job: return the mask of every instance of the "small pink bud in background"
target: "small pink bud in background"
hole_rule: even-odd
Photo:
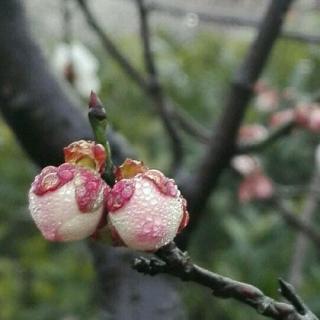
[[[159,170],[149,170],[140,163],[141,167],[139,168],[139,162],[131,160],[127,160],[120,170],[122,179],[117,182],[107,196],[106,203],[107,205],[110,228],[118,243],[123,243],[127,246],[137,250],[150,251],[154,251],[167,244],[174,239],[177,233],[187,225],[188,221],[188,213],[186,209],[186,202],[181,195],[173,179],[166,178]]]
[[[257,110],[264,112],[270,112],[276,109],[278,106],[280,98],[278,91],[269,86],[267,83],[262,80],[259,80],[254,87],[254,91],[256,94],[256,98],[255,105]]]
[[[80,140],[75,142],[74,142],[64,148],[64,154],[65,162],[74,164],[85,167],[90,168],[100,173],[104,171],[106,160],[106,154],[105,150],[103,146],[92,141]]]
[[[270,127],[275,128],[273,127],[278,127],[286,124],[294,120],[295,116],[295,111],[292,109],[286,109],[272,114],[269,121]]]
[[[313,106],[309,104],[301,104],[297,105],[294,111],[294,119],[297,125],[298,125],[305,128],[309,127],[310,115],[313,109]]]
[[[273,184],[271,180],[260,171],[257,172],[245,177],[239,186],[238,195],[240,202],[248,202],[254,200],[265,200],[271,198],[273,194],[274,190]]]
[[[94,233],[103,215],[103,209],[104,195],[108,190],[108,186],[95,171],[68,163],[56,167],[50,166],[43,169],[40,174],[36,177],[29,192],[29,209],[36,224],[46,239],[52,241],[68,241],[79,240],[88,237]]]
[[[304,104],[301,104],[296,107],[295,112],[295,120],[297,124],[298,125],[314,133],[319,133],[320,131],[320,105],[315,103],[307,104],[308,103]]]
[[[320,108],[316,108],[314,109],[313,109],[310,115],[310,117],[308,127],[310,130],[311,131],[315,133],[319,133],[320,131]]]
[[[241,127],[239,131],[238,138],[238,142],[241,144],[249,144],[261,141],[261,140],[265,139],[268,133],[266,128],[264,126],[257,124],[252,124],[250,125],[246,125]]]

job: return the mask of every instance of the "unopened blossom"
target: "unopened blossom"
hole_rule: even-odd
[[[274,192],[274,188],[271,179],[258,170],[254,173],[244,177],[243,181],[239,184],[238,195],[240,202],[247,202],[255,200],[265,200],[271,198]]]
[[[259,142],[264,139],[265,139],[268,133],[266,128],[263,126],[259,124],[252,124],[248,125],[245,125],[240,128],[238,136],[238,142],[241,144],[249,144]]]
[[[52,241],[69,241],[83,239],[93,234],[97,227],[103,214],[103,210],[104,194],[108,188],[106,184],[95,171],[67,163],[58,167],[50,166],[43,169],[33,182],[29,194],[29,209],[36,224],[46,239]]]
[[[166,177],[158,170],[149,170],[140,163],[132,160],[127,160],[117,173],[118,181],[114,186],[107,196],[106,201],[108,212],[109,225],[114,238],[118,244],[123,244],[133,249],[147,251],[154,251],[167,244],[174,239],[177,233],[187,225],[188,221],[188,213],[186,209],[186,202],[180,193],[174,181]]]
[[[272,114],[269,121],[270,127],[274,127],[273,128],[282,126],[294,120],[295,120],[295,111],[292,109],[286,109],[279,111]]]
[[[295,118],[296,124],[305,129],[309,130],[314,133],[319,133],[320,131],[320,105],[315,103],[310,103],[312,104],[302,104],[298,105],[295,109]]]
[[[234,156],[231,161],[231,166],[239,173],[244,176],[247,176],[255,172],[260,169],[260,163],[259,159],[250,155],[237,155],[239,156]]]
[[[309,126],[310,120],[310,116],[313,110],[314,110],[314,106],[311,104],[302,103],[297,105],[294,110],[294,119],[296,124],[301,127],[308,128]]]
[[[275,110],[277,108],[280,99],[278,91],[272,88],[262,81],[258,81],[255,86],[254,90],[256,94],[255,106],[259,111],[268,112]]]
[[[43,169],[40,174],[36,176],[29,192],[29,208],[32,216],[36,224],[46,239],[52,241],[67,241],[83,239],[93,234],[96,230],[103,216],[104,206],[104,194],[108,192],[109,188],[100,175],[104,168],[106,157],[105,151],[103,146],[91,141],[80,140],[72,143],[64,149],[65,163],[58,167],[50,166]]]
[[[320,131],[320,108],[316,108],[311,112],[309,122],[308,128],[311,129],[309,130],[315,133],[319,133]]]

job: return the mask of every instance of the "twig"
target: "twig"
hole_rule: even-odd
[[[133,268],[142,273],[152,275],[163,273],[169,274],[179,278],[184,281],[191,281],[211,289],[214,296],[221,298],[232,298],[255,309],[258,313],[273,319],[282,320],[314,320],[318,319],[305,305],[302,301],[295,293],[292,287],[282,280],[280,280],[281,294],[291,303],[285,303],[277,301],[267,296],[259,289],[249,284],[237,281],[209,271],[193,263],[186,253],[182,252],[173,242],[160,249],[156,254],[158,258],[153,258],[149,259],[142,257],[134,259]]]
[[[246,56],[242,65],[236,74],[232,83],[225,106],[217,123],[214,127],[209,146],[191,178],[183,185],[183,193],[189,201],[189,209],[191,213],[191,227],[188,232],[183,232],[180,241],[185,242],[196,225],[200,218],[208,199],[212,193],[220,175],[227,166],[236,149],[235,144],[238,132],[240,126],[250,99],[253,94],[252,88],[262,71],[267,61],[272,49],[273,45],[280,33],[285,16],[293,0],[272,0],[260,27],[259,32],[252,44]]]
[[[180,167],[183,159],[183,150],[180,135],[175,125],[173,113],[174,113],[174,106],[168,102],[170,101],[165,97],[162,86],[160,82],[157,68],[155,63],[150,41],[151,37],[148,18],[148,12],[145,5],[144,0],[136,0],[136,3],[139,15],[141,40],[143,45],[144,60],[145,66],[148,76],[148,86],[147,94],[149,95],[157,109],[157,111],[161,118],[164,126],[170,138],[172,154],[173,154],[173,162],[171,168],[172,173],[176,172]]]
[[[77,0],[77,1],[85,16],[88,23],[91,27],[96,33],[107,51],[113,59],[115,59],[128,76],[141,87],[145,89],[148,87],[147,82],[137,69],[130,63],[128,59],[124,56],[113,42],[103,30],[102,28],[96,20],[89,8],[86,0]]]
[[[171,174],[174,174],[180,167],[183,157],[183,149],[179,133],[174,124],[173,112],[173,108],[164,94],[159,79],[158,74],[152,53],[150,42],[150,35],[147,12],[143,1],[136,0],[139,12],[141,36],[144,52],[144,59],[148,77],[146,77],[135,68],[116,46],[108,36],[95,18],[89,8],[85,0],[77,0],[82,10],[86,17],[88,23],[96,33],[103,44],[106,50],[122,69],[152,101],[161,119],[169,138],[173,158],[171,166]]]
[[[248,144],[239,145],[236,150],[235,152],[241,154],[255,152],[262,151],[260,150],[264,149],[275,142],[279,139],[289,134],[294,127],[295,125],[294,121],[291,121],[269,132],[269,134],[262,140],[254,143]]]
[[[196,138],[197,141],[201,143],[206,144],[210,141],[210,131],[203,126],[190,116],[187,113],[184,109],[180,108],[175,108],[174,111],[174,116],[177,123],[186,133],[195,138]]]
[[[274,197],[271,201],[278,210],[279,213],[287,223],[290,226],[294,228],[305,235],[307,237],[315,244],[318,249],[320,248],[320,230],[318,231],[313,225],[308,223],[295,215],[295,214],[291,212],[291,210],[285,202],[275,197]]]
[[[309,242],[308,236],[302,232],[297,233],[296,241],[294,247],[289,277],[290,282],[296,287],[299,287],[302,280],[303,268],[308,247]],[[309,193],[308,193],[305,206],[301,216],[303,220],[306,224],[311,225],[311,222],[316,210],[319,200],[318,193],[317,189],[319,189],[320,183],[320,174],[318,169],[316,169],[314,176],[312,180]]]
[[[287,299],[287,301],[290,301],[295,308],[299,314],[305,315],[308,319],[317,319],[317,318],[312,312],[305,304],[301,298],[299,297],[295,291],[294,287],[289,283],[280,278],[279,280],[280,288],[280,292],[283,297]]]
[[[70,44],[70,43],[72,39],[72,31],[71,22],[72,16],[70,10],[70,1],[66,0],[61,3],[62,5],[63,23],[64,34],[63,35],[63,39],[65,43]]]

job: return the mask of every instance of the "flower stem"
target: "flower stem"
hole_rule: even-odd
[[[100,100],[97,96],[95,92],[91,91],[89,103],[89,110],[88,115],[89,119],[93,132],[95,141],[103,145],[106,151],[106,164],[105,171],[102,176],[108,184],[112,186],[114,183],[115,178],[114,177],[114,165],[112,161],[111,151],[109,143],[107,139],[106,132],[108,125],[108,121],[106,112],[105,108]]]

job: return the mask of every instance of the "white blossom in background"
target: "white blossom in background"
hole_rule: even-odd
[[[231,165],[233,169],[234,169],[243,176],[247,176],[260,169],[261,168],[261,164],[259,159],[255,157],[248,155],[237,155],[239,156],[234,156],[231,161]]]
[[[83,97],[87,97],[91,90],[98,91],[100,90],[101,84],[98,77],[99,61],[90,50],[81,43],[77,41],[70,43],[59,43],[53,52],[52,61],[53,67],[59,75],[65,77],[74,87],[79,94]]]

